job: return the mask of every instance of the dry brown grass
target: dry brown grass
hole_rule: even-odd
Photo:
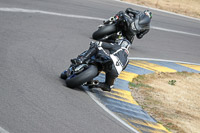
[[[132,81],[141,86],[138,88],[132,87],[132,93],[134,98],[144,109],[146,111],[151,115],[158,121],[173,132],[184,133],[199,133],[200,127],[200,89],[200,74],[197,74],[184,72],[182,73],[165,73],[153,74],[142,76],[140,76]],[[175,86],[168,83],[172,80],[176,80]]]
[[[122,0],[125,1],[141,5],[143,5],[151,7],[160,9],[169,11],[181,14],[193,17],[200,18],[200,0]]]

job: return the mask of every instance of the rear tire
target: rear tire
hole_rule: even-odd
[[[68,78],[66,80],[66,85],[71,88],[74,88],[79,86],[86,82],[90,81],[95,77],[97,76],[98,72],[98,70],[96,66],[92,65],[90,65],[88,69],[87,69],[81,73],[75,76],[76,77]]]
[[[113,25],[106,25],[98,29],[98,30],[93,33],[92,38],[96,40],[100,40],[106,36],[117,32],[117,30],[115,24],[111,24]]]

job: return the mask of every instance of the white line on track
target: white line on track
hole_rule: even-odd
[[[92,17],[88,16],[76,15],[69,14],[59,13],[46,11],[38,10],[25,9],[19,8],[2,8],[4,7],[0,8],[0,11],[9,12],[15,12],[30,13],[36,13],[50,15],[58,16],[67,17],[76,18],[83,19],[98,20],[102,21],[106,19],[102,18]],[[159,30],[163,31],[176,33],[188,35],[200,37],[200,35],[198,34],[191,33],[182,31],[180,31],[169,29],[158,27],[152,26],[152,29]]]
[[[36,13],[50,15],[58,16],[67,17],[76,18],[83,19],[98,20],[102,21],[106,19],[94,17],[85,16],[77,15],[67,14],[52,12],[40,10],[25,9],[19,8],[0,8],[0,11],[10,12],[14,12],[29,13]]]
[[[0,128],[0,133],[10,133],[1,127]]]
[[[138,131],[129,125],[124,121],[122,120],[116,115],[111,111],[104,105],[100,102],[99,101],[94,95],[94,94],[91,93],[88,89],[84,88],[84,89],[91,98],[102,108],[113,117],[121,123],[131,130],[135,133],[140,133]]]
[[[200,35],[198,34],[191,33],[182,31],[180,31],[169,29],[157,27],[152,26],[151,28],[156,30],[160,30],[163,31],[176,33],[188,35],[200,37]]]

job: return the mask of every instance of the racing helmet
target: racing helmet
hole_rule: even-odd
[[[143,12],[138,11],[135,15],[135,16],[132,20],[132,17],[129,22],[130,22],[130,25],[129,25],[127,30],[124,30],[126,31],[121,33],[132,43],[135,35],[146,30],[150,28],[150,24],[152,16],[152,13],[148,10],[146,10]]]
[[[145,10],[145,11],[140,13],[136,16],[135,21],[131,24],[132,30],[136,31],[137,32],[143,31],[150,28],[150,23],[152,18],[152,14],[149,10]]]

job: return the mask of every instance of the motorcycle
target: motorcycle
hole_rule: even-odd
[[[97,80],[93,80],[94,78],[98,76],[101,71],[107,72],[111,69],[112,65],[112,59],[108,56],[101,53],[103,52],[101,48],[99,48],[99,51],[85,62],[86,63],[78,64],[74,61],[74,59],[71,60],[72,63],[68,69],[61,73],[60,78],[64,79],[66,81],[66,85],[71,88],[74,88],[82,85],[91,87],[97,85],[99,82]],[[87,51],[85,51],[80,55],[78,56],[83,56]]]
[[[101,25],[98,26],[98,30],[93,33],[92,36],[93,39],[103,41],[107,40],[109,38],[116,36],[120,30],[119,28],[119,24],[118,17],[112,17],[108,20],[103,22],[105,24]]]
[[[129,25],[128,18],[130,18],[130,16],[133,20],[134,18],[134,14],[132,13],[128,13],[130,14],[120,14],[116,15],[113,17],[112,17],[105,21],[103,21],[103,25],[99,25],[97,30],[92,34],[92,38],[96,40],[104,41],[108,39],[115,40],[116,38],[117,37],[122,36],[122,31]]]

